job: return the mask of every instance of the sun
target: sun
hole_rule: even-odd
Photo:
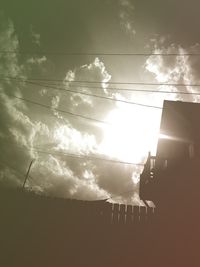
[[[153,154],[155,154],[158,136],[160,120],[160,114],[154,110],[148,110],[148,108],[140,107],[128,107],[122,106],[110,112],[105,120],[111,124],[105,126],[103,130],[104,137],[100,147],[101,152],[108,155],[108,156],[117,158],[124,161],[135,162],[141,162],[147,155],[149,151]]]

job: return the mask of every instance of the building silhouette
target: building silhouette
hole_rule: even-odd
[[[163,109],[160,128],[160,137],[158,142],[156,156],[152,156],[149,154],[143,171],[140,177],[140,198],[146,200],[150,200],[154,202],[156,206],[158,235],[160,236],[159,242],[160,246],[161,263],[168,259],[167,265],[172,266],[200,266],[200,262],[198,258],[198,254],[200,238],[200,210],[199,206],[200,200],[200,104],[196,103],[191,103],[176,101],[164,101]]]
[[[146,200],[150,200],[154,202],[157,207],[169,206],[174,203],[175,204],[182,205],[195,200],[199,196],[200,181],[199,177],[200,173],[200,104],[175,101],[164,101],[160,130],[160,137],[158,142],[156,156],[149,155],[143,171],[140,177],[140,198]]]

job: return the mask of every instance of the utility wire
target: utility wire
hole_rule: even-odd
[[[82,88],[94,89],[105,90],[123,91],[130,92],[152,93],[171,94],[175,94],[182,95],[180,94],[187,95],[200,95],[200,92],[188,92],[178,91],[178,92],[166,90],[159,91],[157,90],[152,90],[129,88],[120,88],[110,87],[104,88],[100,86],[81,85],[69,85],[69,88],[77,88],[75,89]],[[57,87],[57,84],[47,83],[36,83],[31,81],[33,80],[29,80],[15,79],[15,81],[19,82],[23,82],[36,85],[47,87],[51,87],[52,89],[64,91],[69,91],[68,89],[60,87],[61,86]],[[6,77],[8,78],[0,78],[0,80],[6,80],[11,78]],[[74,91],[74,93],[78,93],[82,94],[83,92],[78,91]]]
[[[66,89],[52,86],[45,85],[38,83],[31,82],[27,82],[27,83],[40,86],[47,88],[53,89],[60,90],[67,92],[78,94],[89,96],[97,98],[104,99],[116,102],[119,102],[127,104],[135,105],[145,107],[160,109],[162,109],[162,107],[161,107],[150,105],[134,102],[125,100],[117,99],[103,96],[91,94],[83,92],[71,90],[70,89]]]
[[[175,83],[156,83],[138,82],[120,82],[122,81],[112,82],[95,81],[81,80],[75,80],[73,81],[66,81],[64,82],[75,83],[80,83],[97,84],[106,84],[123,85],[134,85],[151,86],[177,86],[181,87],[185,86],[198,87],[200,86],[200,84],[193,84]],[[38,79],[41,81],[47,81],[49,80],[47,79]],[[52,80],[54,79],[48,81],[57,81],[63,82],[63,80]],[[38,80],[36,79],[28,79],[31,80]]]
[[[62,113],[71,115],[72,116],[78,117],[89,120],[96,122],[105,124],[109,125],[113,124],[111,123],[106,121],[93,118],[86,116],[80,114],[74,113],[67,111],[56,108],[52,108],[51,106],[44,104],[39,103],[31,100],[20,97],[14,95],[10,95],[14,98],[18,99],[18,100],[33,104],[39,106],[40,106],[44,108],[57,111]],[[162,109],[163,108],[152,106],[140,104],[138,104],[136,105],[141,105],[145,107],[150,107]]]
[[[130,101],[118,99],[108,97],[97,95],[87,93],[83,92],[79,92],[72,90],[50,86],[39,83],[28,81],[27,80],[23,82],[30,84],[48,88],[52,89],[61,90],[67,92],[84,95],[102,99],[111,100],[109,101],[119,102],[127,104],[135,105],[143,107],[158,109],[162,109],[162,107],[151,105],[144,104]],[[12,95],[14,97],[27,102],[31,102],[29,103],[40,105],[46,108],[49,108],[50,106],[44,104],[40,104],[37,102],[26,99]],[[79,114],[75,114],[71,112],[67,111],[61,110],[54,108],[54,110],[58,111],[72,115],[77,116],[84,118],[89,118],[87,117]],[[92,120],[99,122],[103,122],[102,121],[95,119]]]
[[[81,80],[67,81],[59,79],[54,79],[36,78],[31,78],[25,79],[21,78],[21,81],[24,82],[27,80],[32,81],[39,81],[43,82],[44,81],[52,82],[65,82],[78,84],[77,83],[96,84],[103,84],[110,85],[108,84],[119,85],[133,85],[152,86],[172,86],[183,87],[187,86],[194,87],[200,87],[200,84],[186,83],[159,83],[141,82],[124,82],[118,81],[114,82],[108,81],[110,82],[96,81]],[[20,79],[18,78],[9,76],[5,76],[0,74],[3,79],[18,80]]]
[[[12,97],[22,101],[24,101],[28,103],[34,104],[35,105],[40,106],[44,108],[57,111],[62,113],[69,114],[69,115],[79,117],[84,119],[91,120],[96,122],[101,123],[109,124],[110,123],[102,120],[100,120],[89,117],[79,114],[74,113],[67,111],[55,108],[52,108],[51,106],[44,104],[39,103],[31,100],[20,97],[14,96],[16,95],[11,95]]]
[[[186,92],[180,91],[178,92],[166,90],[161,91],[155,90],[136,89],[130,88],[117,88],[111,87],[113,88],[106,88],[104,89],[107,90],[123,91],[130,92],[137,92],[152,93],[171,94],[195,95],[200,95],[200,92]],[[101,96],[95,95],[86,93],[81,91],[73,91],[73,90],[55,86],[54,84],[47,84],[31,82],[27,81],[27,83],[33,84],[45,87],[50,88],[57,90],[66,91],[79,94],[85,94],[90,96],[99,97],[103,97]],[[70,85],[69,88],[75,88],[79,87],[84,88],[99,89],[103,90],[104,88],[103,88],[99,86],[88,86],[80,85],[82,86],[76,85],[77,86]],[[112,99],[116,101],[122,101],[117,99],[116,99]],[[109,99],[113,100],[110,98],[105,97],[105,98]],[[132,103],[131,101],[130,104]]]
[[[53,155],[60,156],[58,155],[64,156],[62,155],[69,157],[77,159],[82,159],[93,160],[109,162],[114,163],[125,164],[129,165],[144,166],[144,163],[136,163],[124,161],[116,160],[103,157],[99,157],[93,154],[94,155],[84,155],[71,153],[56,151],[46,151],[37,147],[24,147],[26,149],[30,151],[35,151],[41,154]],[[23,146],[18,145],[17,147],[23,151]],[[9,145],[11,145],[10,143]]]
[[[122,161],[116,160],[93,156],[81,155],[74,154],[63,152],[50,152],[41,150],[37,148],[34,148],[33,146],[33,150],[37,151],[37,152],[42,154],[57,155],[63,155],[68,157],[75,158],[91,160],[105,161],[107,162],[123,164],[131,165],[144,166],[144,163],[137,163]]]
[[[144,57],[155,56],[177,56],[181,57],[188,56],[200,56],[200,53],[116,53],[90,52],[63,52],[45,51],[26,51],[8,50],[2,50],[1,49],[0,54],[13,54],[32,55],[52,55],[79,56],[140,56]]]
[[[148,90],[144,89],[126,88],[121,88],[110,87],[104,88],[100,86],[96,86],[82,85],[69,85],[69,88],[83,88],[94,89],[105,90],[109,91],[109,90],[129,92],[150,93],[154,93],[169,94],[173,94],[196,95],[200,95],[200,92],[188,92],[178,91],[178,92],[166,90],[159,91],[157,90]],[[47,83],[48,86],[54,86],[57,84],[53,84]],[[78,94],[78,91],[77,92]]]
[[[138,165],[143,166],[145,165],[141,163],[134,163],[112,160],[99,158],[93,157],[91,158],[90,156],[90,159],[95,159],[107,161],[115,163],[125,164],[134,165]],[[124,191],[118,194],[121,194],[117,196],[111,196],[106,199],[106,200],[113,199],[117,198],[124,195],[128,193],[134,192],[136,190],[134,189],[128,191]],[[12,169],[17,172],[24,178],[24,174],[18,170],[4,162],[0,161],[0,164]],[[77,158],[84,158],[86,157],[81,157],[78,155],[66,154],[65,152],[65,155],[70,157]],[[50,155],[54,154],[52,153],[41,151],[34,149],[35,150],[39,153],[48,154],[52,154]],[[30,175],[29,174],[29,178],[34,181],[35,179]]]
[[[64,155],[68,157],[80,159],[96,160],[105,161],[111,163],[123,164],[128,165],[140,166],[144,166],[144,164],[142,163],[137,163],[122,161],[115,160],[103,158],[100,158],[95,156],[79,155],[63,152],[49,152],[41,150],[37,148],[31,148],[30,150],[32,149],[37,152],[42,154],[55,155]],[[121,192],[119,196],[111,196],[106,200],[113,199],[117,198],[128,193],[134,192],[135,191],[133,188],[132,190],[126,191]],[[17,170],[11,166],[1,161],[0,160],[0,164],[2,164],[16,171],[24,178],[24,174]],[[30,178],[34,181],[35,180],[30,174],[29,177]]]

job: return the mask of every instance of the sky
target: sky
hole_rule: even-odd
[[[165,56],[161,54],[191,54],[200,53],[199,2],[194,0],[190,1],[182,0],[166,1],[154,0],[150,1],[138,0],[101,0],[29,1],[21,0],[15,1],[2,1],[0,8],[0,143],[1,150],[0,159],[0,182],[9,186],[21,187],[30,162],[34,160],[25,189],[52,196],[89,200],[109,198],[113,201],[130,204],[141,204],[138,194],[139,177],[149,151],[155,155],[163,103],[165,99],[182,101],[199,102],[199,96],[194,94],[180,94],[180,92],[197,93],[199,88],[188,85],[200,83],[199,67],[200,57],[192,55],[177,56]],[[187,84],[184,87],[176,86],[160,85],[165,83],[178,84]],[[131,83],[151,83],[155,85],[140,85]],[[121,54],[147,54],[138,56]],[[162,55],[148,55],[157,53]]]

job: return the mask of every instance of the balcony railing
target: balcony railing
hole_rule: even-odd
[[[167,159],[162,158],[158,158],[154,156],[151,156],[149,152],[149,154],[147,160],[142,173],[140,176],[140,198],[144,200],[149,200],[153,201],[153,189],[157,179],[169,169],[169,160]]]

